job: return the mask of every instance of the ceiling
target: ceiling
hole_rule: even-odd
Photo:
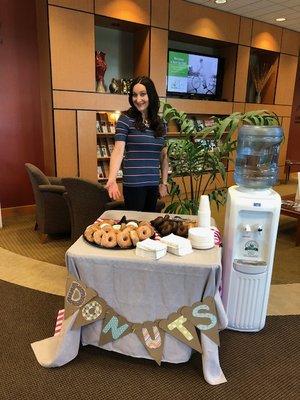
[[[300,32],[300,0],[229,0],[224,4],[217,4],[212,0],[185,0],[187,1],[198,4],[239,15],[265,22],[289,29]],[[279,22],[274,20],[279,17],[285,17],[287,21]]]

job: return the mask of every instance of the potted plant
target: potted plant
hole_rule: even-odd
[[[242,124],[261,125],[279,125],[278,117],[273,113],[263,110],[242,113],[236,112],[224,118],[212,117],[213,124],[200,130],[195,128],[194,122],[183,112],[177,110],[168,103],[163,103],[163,117],[167,124],[171,121],[175,122],[179,129],[179,139],[168,139],[168,151],[170,167],[169,181],[170,187],[169,193],[172,202],[166,207],[165,212],[181,214],[197,214],[200,196],[207,193],[211,201],[215,202],[218,207],[226,202],[227,187],[226,182],[227,165],[236,147],[236,140],[233,135]]]

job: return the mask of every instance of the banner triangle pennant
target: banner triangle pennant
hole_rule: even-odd
[[[171,335],[194,349],[202,354],[202,348],[195,328],[193,324],[186,317],[182,315],[178,312],[169,315],[167,319],[161,320],[159,323],[159,327]]]
[[[204,334],[207,336],[219,346],[220,344],[219,340],[218,319],[214,299],[211,297],[206,297],[202,302],[198,302],[194,303],[191,307],[187,306],[181,308],[180,312],[184,316],[195,326]]]
[[[126,335],[132,332],[132,326],[133,324],[128,321],[122,316],[117,314],[113,309],[109,308],[106,313],[105,318],[103,322],[101,334],[99,342],[100,346],[101,345],[117,340]]]
[[[147,321],[143,323],[138,323],[134,324],[134,332],[138,337],[145,347],[151,357],[155,360],[158,365],[161,365],[161,361],[164,347],[165,333],[159,326],[159,320],[155,321]]]
[[[81,281],[77,279],[74,276],[70,275],[67,278],[66,287],[65,306],[64,304],[65,312],[65,320],[77,310],[83,306],[93,298],[97,296],[97,292],[93,289],[89,288]]]
[[[98,320],[104,319],[107,308],[106,302],[101,298],[98,296],[93,298],[83,306],[81,307],[72,327],[72,329],[75,329],[85,325],[90,324]]]

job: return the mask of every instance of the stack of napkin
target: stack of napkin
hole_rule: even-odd
[[[167,245],[157,240],[155,240],[148,238],[148,239],[138,242],[137,241],[136,250],[136,255],[138,256],[150,258],[156,260],[166,255],[167,251]]]
[[[167,245],[167,251],[171,253],[179,256],[183,256],[189,254],[193,252],[192,247],[190,240],[184,238],[177,235],[171,234],[167,236],[166,236],[161,239],[161,242]]]

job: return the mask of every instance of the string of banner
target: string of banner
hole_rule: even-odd
[[[71,329],[76,329],[89,324],[93,323],[98,320],[103,320],[102,328],[99,341],[99,345],[103,345],[116,340],[131,333],[135,333],[142,343],[151,357],[160,365],[164,347],[165,333],[175,337],[195,350],[202,353],[202,350],[197,330],[206,335],[219,346],[219,341],[218,318],[214,300],[211,296],[195,303],[191,306],[183,306],[166,318],[153,321],[146,321],[142,323],[134,323],[129,321],[124,317],[115,312],[95,290],[86,286],[82,281],[77,279],[70,274],[67,280],[65,302],[65,319],[71,316],[74,312],[79,311]]]

